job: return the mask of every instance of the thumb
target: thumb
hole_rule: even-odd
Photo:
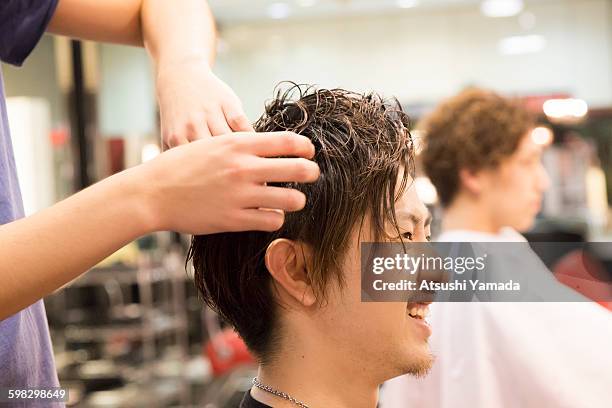
[[[236,103],[227,104],[223,106],[223,112],[227,123],[234,132],[253,132],[254,130],[251,124],[243,110],[240,102]]]

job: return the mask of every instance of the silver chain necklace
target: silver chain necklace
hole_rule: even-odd
[[[306,404],[281,391],[275,389],[271,387],[260,382],[257,377],[253,377],[252,384],[258,388],[264,391],[285,399],[289,401],[302,408],[310,408]]]

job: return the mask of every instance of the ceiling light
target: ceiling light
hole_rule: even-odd
[[[490,17],[507,17],[514,16],[520,13],[523,9],[524,5],[522,0],[484,0],[481,4],[481,11],[485,16]]]
[[[396,3],[398,7],[408,9],[406,8],[411,8],[415,7],[419,4],[419,0],[397,0]]]
[[[498,42],[498,51],[504,55],[517,55],[541,52],[546,46],[546,38],[540,35],[526,35],[524,36],[513,36],[504,38]]]
[[[543,105],[543,109],[546,116],[552,119],[580,119],[586,116],[588,112],[588,106],[585,100],[568,98],[569,99],[551,99],[546,101]]]
[[[540,126],[533,129],[531,133],[531,137],[534,143],[543,146],[549,146],[553,141],[554,136],[552,131],[549,127]]]
[[[310,7],[314,6],[317,2],[317,0],[297,0],[297,4],[301,7],[307,8],[305,7]]]
[[[288,4],[283,2],[276,2],[270,4],[267,9],[267,13],[270,18],[275,19],[284,19],[288,17],[290,13],[290,8]]]

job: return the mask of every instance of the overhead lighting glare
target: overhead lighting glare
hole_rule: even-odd
[[[543,146],[548,146],[552,144],[554,137],[552,130],[549,127],[540,126],[533,129],[531,133],[531,136],[534,143]]]
[[[304,7],[305,8],[314,6],[317,2],[317,0],[298,0],[297,3],[300,7]]]
[[[411,8],[413,8],[419,5],[419,0],[397,0],[396,3],[398,7],[406,9]]]
[[[421,201],[427,205],[431,205],[435,204],[438,200],[438,195],[435,187],[432,183],[428,177],[416,177],[415,182],[415,187],[417,194]]]
[[[148,143],[150,144],[146,144],[142,147],[141,156],[141,162],[143,163],[153,159],[159,155],[161,153],[160,148],[158,145],[153,143]]]
[[[516,55],[536,53],[541,51],[545,48],[547,43],[546,38],[540,35],[527,35],[523,36],[512,36],[501,39],[498,44],[498,50],[501,55]]]
[[[490,17],[496,18],[503,17],[509,17],[517,15],[523,10],[524,5],[522,0],[484,0],[481,4],[480,8],[483,15]]]
[[[567,99],[551,99],[546,101],[543,105],[543,109],[546,116],[552,119],[580,119],[586,116],[588,112],[588,106],[585,100],[569,98]]]
[[[287,18],[290,14],[290,8],[288,4],[283,2],[276,2],[270,4],[267,9],[267,13],[270,18],[275,19],[283,19]]]

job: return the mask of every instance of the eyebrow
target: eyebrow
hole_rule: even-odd
[[[403,210],[399,210],[398,215],[403,216],[411,221],[415,225],[416,225],[420,224],[423,220],[423,218],[419,216],[412,212]],[[424,221],[424,226],[426,227],[430,225],[432,221],[432,213],[428,210],[427,209],[427,214]]]

